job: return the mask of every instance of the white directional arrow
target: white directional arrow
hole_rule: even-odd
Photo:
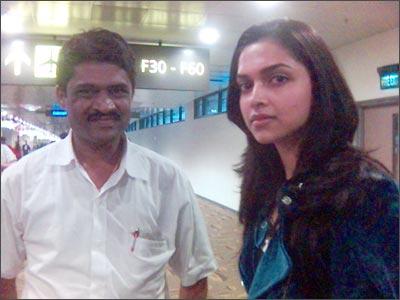
[[[21,73],[22,62],[29,66],[31,65],[31,61],[27,54],[24,51],[24,42],[20,41],[14,41],[11,46],[11,53],[7,56],[5,60],[5,64],[6,66],[11,63],[14,63],[14,75],[18,77]]]

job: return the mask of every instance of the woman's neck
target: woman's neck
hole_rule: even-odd
[[[289,142],[281,143],[275,143],[275,146],[280,156],[285,172],[285,176],[287,180],[293,177],[293,175],[297,165],[298,156],[299,152],[299,142],[294,142],[295,141],[288,143]]]

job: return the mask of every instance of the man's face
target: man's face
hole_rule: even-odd
[[[100,146],[114,141],[118,141],[124,130],[128,126],[130,118],[130,107],[133,94],[133,88],[125,70],[113,64],[100,62],[84,62],[75,66],[73,76],[67,84],[65,92],[57,87],[57,96],[60,103],[68,112],[68,116],[74,137],[78,139],[82,142],[93,144]]]

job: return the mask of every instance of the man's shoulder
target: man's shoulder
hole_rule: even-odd
[[[139,145],[129,141],[129,143],[130,155],[134,154],[142,157],[158,165],[164,165],[168,166],[172,168],[177,168],[179,169],[177,165],[168,158],[152,150]]]
[[[136,162],[139,160],[144,170],[148,170],[151,174],[155,170],[157,170],[158,175],[164,177],[172,177],[179,176],[184,178],[188,177],[184,173],[182,169],[174,162],[168,158],[159,154],[154,151],[144,147],[136,144],[128,140],[129,145],[128,149],[128,154],[132,160]]]
[[[32,152],[28,155],[22,157],[16,162],[11,165],[3,171],[2,176],[6,177],[11,177],[21,175],[31,176],[30,171],[31,169],[35,172],[39,172],[47,163],[49,158],[51,159],[50,153],[51,153],[54,146],[53,143],[43,147]]]

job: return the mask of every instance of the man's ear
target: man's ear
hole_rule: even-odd
[[[57,101],[61,106],[61,107],[65,108],[66,102],[66,93],[64,89],[57,85],[56,88],[56,95]]]

